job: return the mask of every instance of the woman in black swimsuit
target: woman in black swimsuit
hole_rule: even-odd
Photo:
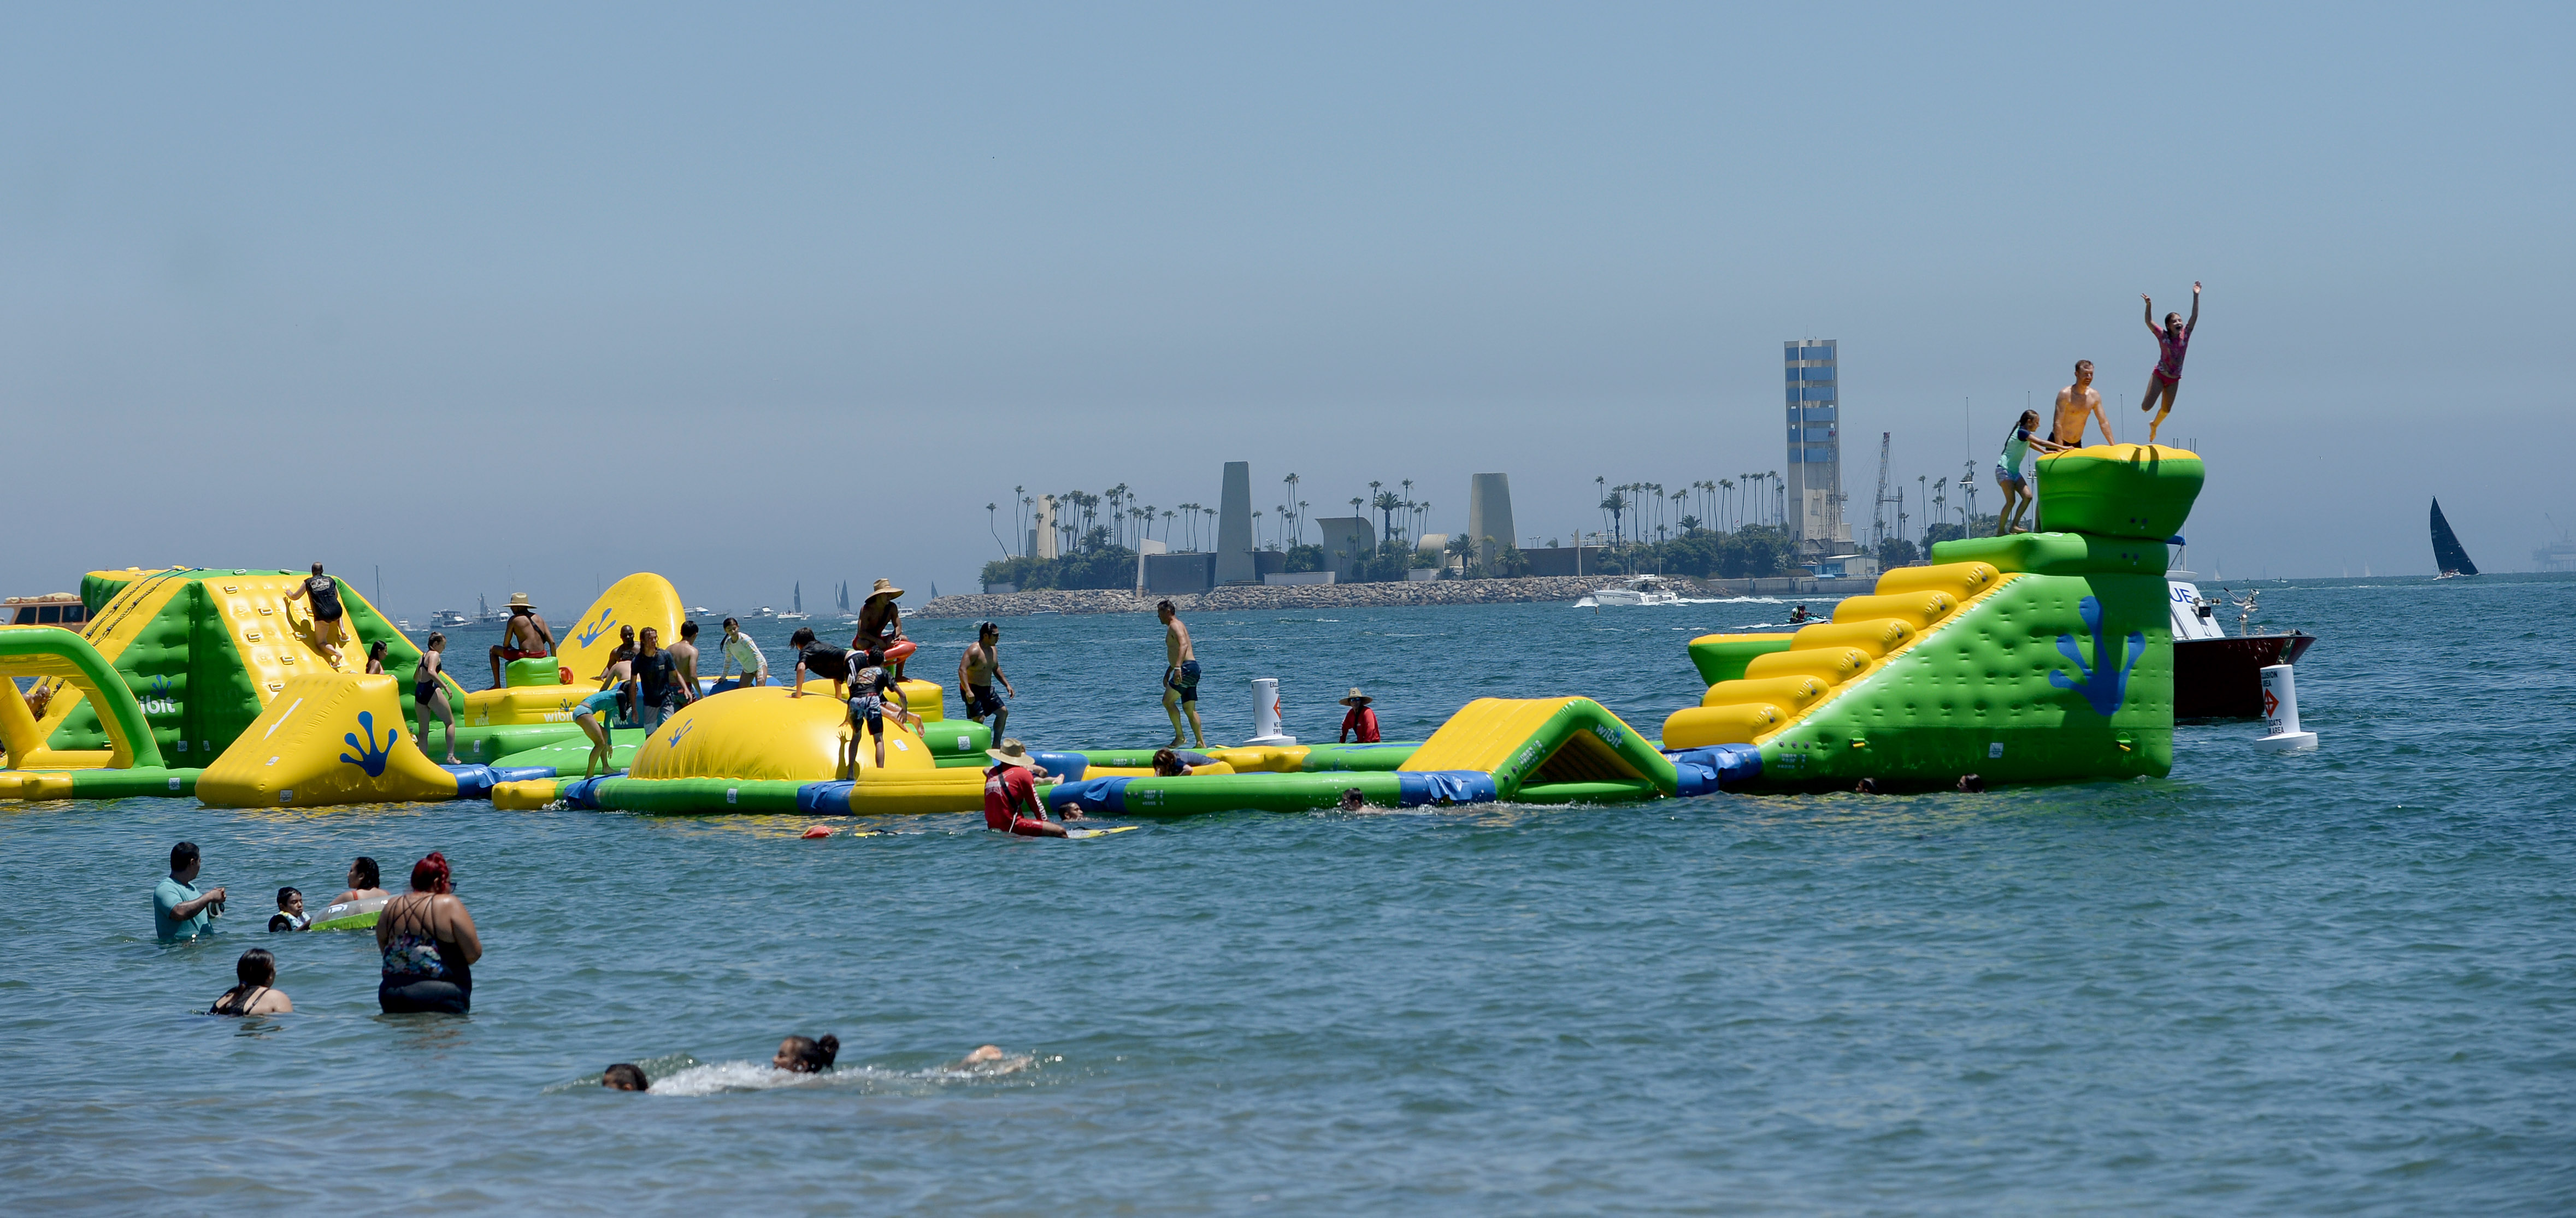
[[[253,948],[244,952],[237,962],[237,985],[227,991],[211,1004],[206,1014],[220,1016],[242,1016],[293,1012],[291,1000],[281,991],[274,988],[277,972],[275,956],[265,949]]]
[[[439,677],[443,669],[443,651],[446,641],[443,633],[434,632],[429,636],[415,673],[414,698],[418,722],[417,743],[425,753],[430,716],[434,711],[445,724],[446,738],[446,764],[459,764],[455,751],[455,719]]]
[[[434,851],[414,866],[411,892],[388,902],[380,916],[375,933],[382,955],[379,1006],[386,1013],[469,1013],[472,990],[471,967],[483,953],[469,912],[452,892],[451,873],[443,855]]]
[[[344,627],[344,609],[340,600],[337,582],[324,574],[323,564],[316,562],[311,567],[312,575],[283,598],[290,602],[300,598],[308,600],[312,617],[312,635],[315,646],[322,651],[331,667],[337,668],[343,665],[339,645],[347,639]]]

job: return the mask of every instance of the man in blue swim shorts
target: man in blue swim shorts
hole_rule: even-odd
[[[1167,669],[1164,679],[1163,701],[1174,732],[1170,747],[1183,745],[1182,712],[1186,710],[1190,732],[1196,737],[1195,747],[1204,750],[1206,746],[1196,703],[1200,671],[1186,626],[1181,621],[1171,600],[1162,600],[1157,607],[1158,617],[1166,627]]]

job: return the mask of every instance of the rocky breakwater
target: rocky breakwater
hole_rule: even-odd
[[[1601,576],[1584,576],[1280,586],[1252,585],[1219,588],[1203,594],[1139,597],[1124,590],[1045,590],[992,595],[975,594],[942,596],[908,612],[910,616],[926,618],[995,618],[1043,613],[1080,614],[1151,612],[1160,599],[1171,599],[1180,612],[1428,606],[1576,600],[1604,582]]]

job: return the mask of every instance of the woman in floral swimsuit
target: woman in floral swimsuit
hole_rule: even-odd
[[[2151,299],[2144,293],[2146,323],[2160,345],[2160,356],[2141,405],[2141,411],[2156,409],[2160,397],[2163,406],[2150,425],[2150,445],[2154,444],[2157,430],[2173,408],[2186,350],[2197,321],[2201,284],[2196,281],[2193,286],[2194,305],[2190,319],[2186,322],[2179,313],[2168,313],[2162,327],[2158,326],[2153,316]]]
[[[388,902],[379,918],[375,934],[382,953],[382,977],[379,988],[380,1008],[387,1013],[433,1012],[465,1015],[470,1009],[472,986],[471,967],[483,953],[471,916],[452,890],[452,875],[443,855],[434,851],[414,866],[411,892]]]

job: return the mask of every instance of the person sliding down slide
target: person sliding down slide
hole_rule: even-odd
[[[2160,348],[2159,363],[2152,372],[2141,410],[2155,409],[2160,397],[2163,406],[2150,426],[2150,445],[2154,444],[2158,428],[2173,408],[2188,343],[2196,327],[2202,287],[2197,280],[2193,286],[2194,307],[2187,323],[2179,313],[2168,312],[2162,328],[2155,323],[2151,298],[2142,292],[2146,325],[2157,338]]]

